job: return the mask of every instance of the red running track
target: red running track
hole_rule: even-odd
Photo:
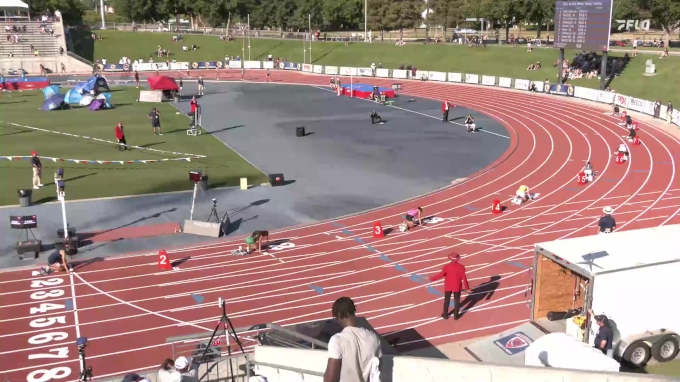
[[[616,165],[611,156],[626,132],[602,108],[567,99],[464,85],[404,81],[403,94],[434,99],[446,99],[495,118],[507,128],[511,142],[510,149],[488,168],[457,184],[405,203],[330,221],[272,232],[271,239],[289,239],[287,243],[269,250],[269,255],[257,254],[242,259],[227,255],[242,242],[242,238],[169,251],[173,260],[190,256],[176,271],[158,271],[155,255],[134,254],[91,264],[69,275],[33,276],[31,270],[17,270],[1,273],[0,312],[0,353],[6,366],[0,378],[34,381],[76,380],[80,371],[74,339],[83,334],[89,338],[88,363],[99,377],[122,374],[131,370],[152,369],[172,353],[164,338],[214,329],[219,313],[214,301],[224,296],[235,327],[271,322],[286,325],[329,318],[332,301],[343,295],[352,297],[375,328],[390,340],[398,340],[397,349],[406,350],[492,334],[529,320],[527,287],[534,243],[593,234],[603,206],[615,206],[619,231],[680,223],[680,182],[675,172],[680,140],[661,130],[642,122],[642,146],[632,147],[629,163]],[[447,261],[445,255],[454,250],[463,253],[473,291],[460,321],[440,319],[442,282],[431,284],[413,281],[414,275],[431,276]],[[425,214],[437,219],[405,234],[394,230],[382,239],[372,239],[372,223],[379,220],[385,228],[399,224],[406,209],[418,205],[424,207]],[[328,77],[275,71],[275,82],[327,85]],[[537,200],[519,207],[506,202],[521,183],[541,194]],[[575,177],[588,159],[600,173],[594,182],[578,187]],[[509,208],[499,216],[490,214],[491,200],[498,198]],[[264,82],[264,72],[248,71],[248,81]],[[371,79],[376,85],[389,86],[392,80]],[[192,292],[206,298],[203,304],[195,304]],[[437,109],[422,117],[441,118]],[[66,299],[72,301],[74,310],[67,310]],[[245,345],[250,348],[255,344],[246,338]],[[324,288],[320,295],[311,286]],[[489,134],[488,139],[504,139]]]

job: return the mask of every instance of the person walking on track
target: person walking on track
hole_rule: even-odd
[[[450,317],[449,310],[451,296],[453,293],[454,301],[454,307],[453,314],[454,320],[458,320],[459,315],[461,291],[464,289],[470,294],[469,284],[466,276],[465,267],[460,262],[460,255],[456,253],[452,253],[448,256],[451,261],[450,263],[444,266],[441,272],[436,275],[431,277],[429,280],[433,282],[443,278],[445,279],[444,285],[445,291],[443,312],[441,316],[442,318],[447,319]]]

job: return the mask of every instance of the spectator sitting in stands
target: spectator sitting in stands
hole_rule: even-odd
[[[174,369],[174,361],[171,359],[165,359],[163,363],[160,365],[160,369],[159,369],[157,378],[157,382],[170,382],[172,374],[175,370]]]

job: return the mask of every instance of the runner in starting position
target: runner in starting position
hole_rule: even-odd
[[[422,207],[418,207],[416,208],[409,210],[405,216],[406,224],[407,229],[413,228],[415,225],[415,220],[417,219],[420,226],[424,225],[423,224],[422,219],[422,211],[423,211]]]
[[[585,166],[583,171],[586,176],[588,182],[592,182],[594,178],[594,173],[592,165],[590,162],[587,162]]]
[[[516,197],[520,199],[522,203],[531,200],[533,200],[530,193],[529,192],[529,187],[525,185],[521,185],[517,191],[516,193]]]
[[[251,236],[247,237],[245,240],[247,246],[246,251],[249,255],[252,251],[254,246],[257,245],[257,250],[262,253],[262,245],[263,239],[268,245],[268,240],[269,232],[262,230],[258,230],[253,232]]]
[[[68,264],[66,258],[66,250],[61,250],[53,253],[48,257],[48,267],[46,268],[42,267],[41,269],[43,274],[49,274],[53,272],[68,272]]]
[[[628,158],[628,150],[626,145],[624,144],[626,143],[621,143],[618,148],[614,155],[618,155],[621,154],[623,155],[623,159],[625,162]]]

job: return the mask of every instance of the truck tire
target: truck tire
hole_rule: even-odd
[[[644,367],[651,358],[651,349],[645,342],[641,341],[636,341],[627,347],[623,355],[623,360],[636,367]]]
[[[663,337],[652,346],[651,351],[652,357],[656,360],[660,362],[666,362],[675,359],[678,354],[680,350],[678,338],[674,336],[669,335]]]

